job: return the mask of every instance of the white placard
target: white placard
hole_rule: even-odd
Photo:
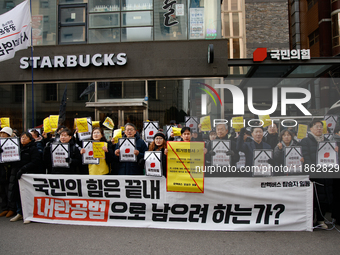
[[[137,160],[137,158],[135,154],[134,155],[134,151],[136,147],[136,139],[134,138],[120,138],[118,141],[120,151],[119,158],[120,162],[136,162]]]
[[[93,141],[83,141],[82,144],[83,149],[85,149],[85,153],[83,154],[82,155],[82,163],[85,164],[99,164],[99,158],[94,158],[93,155]]]
[[[0,162],[10,162],[19,161],[21,160],[20,153],[20,145],[19,138],[1,138],[0,141],[0,146],[3,151],[0,155],[1,155],[1,159]]]
[[[230,149],[230,140],[213,140],[212,143],[212,150],[216,153],[213,157],[212,155],[212,165],[228,166],[231,165],[231,156],[226,154]]]
[[[61,144],[63,143],[52,143],[51,146],[52,164],[53,167],[64,167],[69,168],[69,162],[66,162],[66,158],[69,158],[69,144],[67,143]]]
[[[257,168],[252,172],[253,176],[271,176],[272,174],[272,166],[268,163],[268,159],[271,159],[273,154],[273,150],[269,149],[255,149],[254,151],[253,166]]]
[[[146,142],[152,142],[155,135],[158,131],[159,127],[159,122],[157,121],[151,121],[149,122],[144,122],[143,124],[144,138]]]
[[[196,132],[198,132],[198,127],[199,121],[197,117],[191,116],[185,116],[185,126],[190,128],[191,129],[191,133]]]
[[[302,150],[301,146],[289,146],[284,148],[284,165],[288,168],[285,168],[286,171],[290,173],[298,173],[302,172],[303,163],[301,162],[302,154]]]
[[[337,146],[336,142],[319,142],[318,144],[317,161],[317,165],[320,165],[330,167],[334,167],[335,164],[338,164],[338,154],[335,150],[336,145]]]
[[[162,152],[160,151],[146,151],[144,155],[145,163],[145,167],[146,175],[149,176],[162,176],[163,171],[162,166]]]
[[[338,117],[339,116],[331,115],[327,115],[326,114],[325,119],[327,125],[327,129],[328,127],[331,131],[331,133],[333,133],[337,123]]]

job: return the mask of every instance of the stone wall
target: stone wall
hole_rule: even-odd
[[[246,28],[246,36],[247,58],[252,58],[253,51],[257,48],[264,47],[269,51],[276,49],[289,49],[289,23],[288,4],[288,0],[245,0]]]

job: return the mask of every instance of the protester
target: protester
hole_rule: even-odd
[[[316,167],[317,161],[318,142],[328,141],[323,134],[323,123],[318,120],[313,120],[309,125],[311,133],[308,133],[308,137],[301,140],[300,144],[302,147],[302,154],[304,158],[304,164],[310,167]],[[315,185],[316,192],[314,192],[314,208],[316,212],[316,218],[318,226],[323,229],[328,229],[328,226],[324,223],[324,218],[327,208],[331,205],[332,197],[332,179],[311,179],[314,181]]]
[[[274,149],[278,143],[279,141],[278,128],[276,123],[272,122],[272,123],[269,127],[268,125],[267,132],[268,132],[266,136],[264,136],[263,141],[271,146],[272,149]]]
[[[236,166],[236,163],[239,161],[240,157],[238,152],[236,148],[236,143],[228,137],[228,126],[225,124],[218,124],[216,127],[216,133],[217,135],[216,140],[230,140],[230,150],[226,152],[227,157],[228,156],[231,156],[231,165]],[[215,152],[213,151],[212,144],[212,143],[213,142],[209,143],[209,147],[207,148],[209,152],[206,156],[208,161],[212,162],[212,161],[211,157],[215,155]]]
[[[281,132],[279,136],[279,141],[280,141],[274,149],[274,159],[279,165],[283,165],[284,163],[284,148],[286,147],[293,146],[297,146],[298,144],[299,143],[295,140],[294,139],[294,134],[290,131],[286,129],[286,130],[281,131]],[[301,160],[303,163],[303,158]]]
[[[136,147],[133,154],[137,156],[137,162],[121,162],[119,161],[120,151],[119,144],[116,144],[115,153],[115,159],[117,163],[117,166],[114,174],[123,175],[143,175],[143,168],[142,166],[138,164],[138,161],[144,158],[144,152],[148,149],[145,143],[140,137],[138,133],[135,125],[131,123],[127,123],[125,126],[125,134],[123,138],[135,138],[136,140]]]
[[[105,153],[105,158],[100,158],[99,160],[99,164],[89,164],[88,167],[89,175],[104,175],[109,174],[110,170],[110,165],[113,161],[114,157],[114,151],[113,153],[112,143],[108,143],[104,135],[103,130],[97,127],[92,130],[91,139],[92,140],[96,142],[103,142],[107,145],[102,148]],[[83,147],[80,152],[81,154],[85,154],[85,150]]]
[[[79,169],[81,162],[80,148],[75,142],[72,132],[68,128],[64,128],[60,133],[60,141],[58,141],[62,144],[69,144],[69,157],[66,158],[66,162],[69,163],[69,167],[58,167],[52,166],[52,159],[51,148],[52,144],[50,141],[46,146],[44,152],[44,162],[48,169],[48,173],[55,174],[77,174],[79,173]]]
[[[161,151],[162,159],[162,166],[163,174],[166,178],[167,174],[167,142],[165,136],[162,132],[157,132],[159,133],[156,133],[153,140],[150,144],[149,147],[149,151]]]
[[[333,179],[333,196],[332,213],[332,217],[339,226],[340,222],[340,178],[335,178],[337,179]],[[334,129],[334,134],[333,138],[335,142],[336,141],[338,147],[340,147],[340,126],[339,126]],[[340,151],[338,151],[338,156],[340,159]]]
[[[22,211],[20,195],[18,181],[21,178],[22,174],[29,173],[42,173],[37,170],[38,169],[42,159],[40,154],[35,144],[35,140],[29,132],[23,132],[20,138],[20,161],[13,162],[13,167],[11,173],[9,189],[9,193],[10,201],[15,201],[17,208],[17,215],[10,220],[12,222],[18,221],[23,219],[23,215]],[[24,223],[29,223],[29,221],[25,221]]]
[[[257,127],[252,127],[251,133],[253,138],[253,140],[249,142],[244,142],[244,135],[246,131],[246,128],[242,128],[239,135],[237,139],[237,150],[241,151],[245,153],[246,161],[246,166],[253,166],[253,153],[255,149],[271,149],[270,145],[262,141],[263,139],[263,128],[264,127],[261,126]],[[273,159],[269,159],[268,161],[271,165],[275,165],[275,161]]]
[[[9,196],[9,188],[10,178],[12,167],[12,163],[5,162],[7,163],[1,163],[0,166],[0,192],[2,203],[1,207],[2,211],[0,214],[0,217],[6,216],[7,218],[12,217],[15,213],[16,209],[16,205],[14,201],[10,201]],[[9,127],[4,127],[0,132],[0,138],[9,138],[13,136],[13,132],[11,128]],[[0,156],[3,151],[0,147]]]

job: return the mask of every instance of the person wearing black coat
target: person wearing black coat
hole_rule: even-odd
[[[271,146],[272,149],[274,149],[279,142],[279,138],[277,124],[273,122],[272,123],[269,127],[268,125],[267,132],[269,133],[263,137],[263,141]]]
[[[22,174],[29,173],[41,173],[39,166],[41,162],[41,155],[38,150],[36,146],[35,141],[31,134],[28,132],[23,132],[20,138],[20,161],[14,162],[11,173],[9,191],[9,197],[10,201],[15,201],[17,206],[17,215],[9,221],[14,222],[22,219],[22,211],[18,180],[21,178]]]
[[[245,153],[246,161],[246,166],[253,166],[253,162],[254,152],[255,149],[271,149],[270,145],[262,141],[263,137],[263,128],[264,127],[261,126],[257,127],[252,127],[251,133],[253,138],[253,140],[249,142],[244,142],[244,135],[246,131],[246,128],[242,128],[239,135],[237,139],[237,150],[241,151]],[[269,159],[268,161],[271,165],[275,165],[276,163],[273,159]]]
[[[317,158],[318,142],[328,141],[328,139],[324,138],[323,131],[323,122],[315,120],[309,124],[310,132],[307,137],[301,140],[300,144],[302,147],[302,154],[304,158],[304,168],[307,164],[309,168],[312,164],[316,168]],[[327,229],[328,227],[324,221],[324,216],[328,207],[329,207],[332,202],[332,179],[323,179],[320,178],[316,179],[310,179],[315,182],[315,186],[316,192],[314,192],[314,206],[316,213],[316,217],[318,225],[323,229]]]
[[[298,142],[295,140],[294,139],[294,134],[290,131],[286,129],[280,133],[279,140],[280,141],[274,149],[274,159],[279,165],[283,165],[284,163],[284,148],[290,146],[298,146]]]
[[[231,149],[225,154],[231,156],[231,165],[236,166],[236,163],[239,161],[240,157],[237,149],[236,148],[236,143],[228,137],[228,126],[225,124],[218,124],[216,127],[216,133],[217,135],[215,140],[230,140]],[[207,145],[208,154],[207,152],[206,156],[206,160],[212,162],[212,156],[216,155],[215,154],[212,147],[212,142]]]
[[[47,168],[48,173],[51,174],[79,174],[81,162],[82,162],[79,145],[75,143],[72,132],[67,128],[64,128],[60,134],[60,139],[59,143],[64,144],[69,144],[69,150],[70,148],[69,157],[65,159],[67,160],[65,161],[69,163],[69,167],[53,167],[52,164],[51,143],[47,144],[44,150],[44,162]]]
[[[340,178],[335,178],[337,179],[333,179],[333,196],[332,213],[332,217],[339,226],[340,222]],[[335,142],[336,142],[338,147],[340,147],[340,126],[339,126],[334,129],[334,134],[333,138]],[[338,156],[340,159],[340,151],[338,151]]]
[[[144,175],[143,168],[142,164],[138,164],[139,161],[144,158],[144,152],[148,150],[146,143],[142,140],[137,132],[136,126],[135,125],[131,123],[127,123],[125,126],[125,134],[123,138],[136,138],[136,147],[134,151],[134,153],[137,157],[137,162],[121,162],[119,161],[120,151],[119,144],[116,144],[115,152],[115,160],[117,163],[114,169],[114,174],[123,175]]]

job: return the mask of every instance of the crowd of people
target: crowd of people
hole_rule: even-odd
[[[145,151],[162,151],[162,162],[163,176],[167,177],[167,141],[178,141],[189,142],[198,141],[205,142],[205,163],[210,166],[215,153],[212,145],[214,140],[230,140],[230,147],[225,155],[230,157],[230,164],[236,166],[242,154],[245,158],[245,166],[252,166],[254,162],[254,149],[269,149],[273,151],[273,157],[268,159],[268,164],[275,166],[284,165],[284,148],[291,146],[302,146],[302,156],[301,160],[304,165],[317,164],[317,157],[318,143],[329,140],[323,135],[323,121],[315,120],[309,124],[310,133],[303,139],[298,141],[295,130],[283,129],[279,135],[277,124],[273,123],[266,130],[261,126],[243,128],[238,132],[224,124],[218,124],[208,133],[200,132],[200,125],[196,133],[188,127],[181,128],[181,137],[175,137],[173,131],[169,137],[160,130],[155,134],[152,142],[148,144],[143,140],[134,123],[127,123],[124,128],[123,138],[135,138],[135,148],[133,152],[137,159],[135,162],[126,162],[120,161],[120,146],[114,142],[114,138],[110,141],[106,140],[102,129],[97,127],[92,129],[91,141],[104,142],[103,150],[106,158],[99,158],[99,164],[82,164],[82,156],[85,152],[76,129],[74,132],[64,126],[60,126],[53,135],[39,132],[34,129],[29,132],[23,132],[20,136],[16,135],[10,127],[5,127],[0,130],[0,138],[20,137],[20,160],[15,162],[0,163],[0,171],[1,217],[11,218],[10,221],[18,221],[23,219],[18,181],[22,175],[27,173],[46,174],[78,174],[101,175],[145,175],[144,163],[145,165],[144,155]],[[332,216],[339,224],[340,220],[339,179],[315,179],[314,203],[316,224],[323,229],[329,228],[324,221],[325,211],[332,211]],[[69,145],[69,156],[64,160],[68,163],[67,167],[54,166],[51,151],[54,143]],[[333,138],[336,143],[340,146],[340,127],[335,127]],[[0,153],[4,152],[0,147]]]

